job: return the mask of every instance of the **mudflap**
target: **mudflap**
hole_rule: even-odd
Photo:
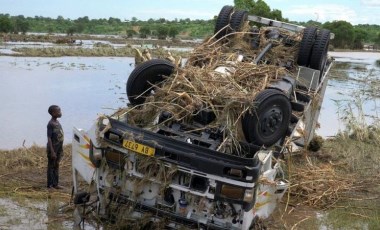
[[[96,167],[90,160],[91,140],[89,136],[82,130],[74,128],[73,132],[72,151],[72,163],[73,179],[74,193],[78,193],[78,174],[89,184],[92,182],[94,175]]]
[[[253,210],[254,215],[261,219],[266,219],[271,215],[289,187],[289,183],[283,179],[283,171],[278,161],[273,166],[272,159],[273,158],[272,154],[262,155],[259,154],[259,158],[263,164],[261,177],[259,180],[259,185],[257,193],[256,203]]]

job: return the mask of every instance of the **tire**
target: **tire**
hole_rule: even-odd
[[[303,112],[305,108],[304,104],[303,104],[296,102],[291,102],[291,106],[293,111],[302,112]]]
[[[327,55],[330,38],[330,31],[325,29],[322,29],[318,34],[312,50],[310,61],[310,68],[318,70],[320,70],[322,76],[327,59]]]
[[[217,18],[214,31],[215,37],[216,39],[220,39],[221,38],[227,34],[227,28],[224,28],[225,27],[229,24],[231,13],[233,12],[234,8],[234,7],[226,5],[221,10]],[[224,29],[222,30],[223,27]]]
[[[298,56],[297,64],[301,66],[305,66],[307,67],[309,66],[312,49],[315,41],[317,32],[317,28],[315,27],[306,27],[304,30],[302,39],[300,45]]]
[[[169,61],[161,59],[153,59],[142,63],[135,68],[130,75],[127,82],[126,91],[129,100],[131,104],[136,105],[142,104],[145,100],[145,96],[149,95],[150,93],[149,89],[154,85],[159,83],[163,81],[165,76],[170,76],[173,72],[175,67],[174,64]]]
[[[231,16],[230,24],[232,31],[232,32],[236,32],[241,31],[242,28],[244,24],[247,20],[248,19],[248,15],[247,11],[239,10],[237,11],[235,11]]]
[[[88,202],[90,198],[90,194],[86,192],[79,192],[77,193],[76,193],[73,200],[74,204],[83,204]]]
[[[289,125],[291,114],[291,105],[289,99],[281,91],[274,89],[266,89],[258,94],[255,99],[256,106],[252,113],[246,113],[242,120],[243,132],[248,142],[258,145],[271,146],[285,136]]]

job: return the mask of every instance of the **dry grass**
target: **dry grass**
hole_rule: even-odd
[[[155,128],[153,122],[158,115],[165,111],[171,114],[170,122],[186,121],[191,123],[192,119],[202,110],[211,110],[216,116],[216,120],[200,129],[223,129],[227,145],[224,149],[239,149],[239,143],[242,139],[239,134],[241,117],[248,112],[252,112],[256,106],[254,99],[257,94],[274,82],[279,80],[286,75],[293,76],[296,69],[295,64],[287,69],[279,66],[288,61],[293,62],[296,58],[299,38],[298,34],[288,34],[284,31],[280,31],[284,37],[288,36],[295,41],[293,46],[287,46],[283,43],[266,38],[268,29],[264,28],[257,34],[245,32],[229,35],[225,38],[217,40],[210,38],[192,52],[184,68],[177,68],[172,75],[160,85],[153,86],[155,92],[154,96],[148,97],[142,106],[122,109],[128,114],[128,123],[146,128]],[[273,47],[258,64],[252,63],[256,58],[261,50],[269,43],[273,43]],[[251,48],[252,39],[260,39],[260,49]],[[245,55],[243,61],[237,61],[240,53]],[[225,74],[214,70],[219,67],[224,68]]]
[[[338,163],[335,164],[325,159],[331,158],[328,155],[308,156],[306,152],[297,156],[293,156],[288,159],[287,163],[290,185],[289,192],[291,196],[290,202],[294,205],[305,205],[316,208],[322,209],[329,208],[337,202],[347,197],[347,194],[355,188],[353,187],[354,181],[354,174],[345,174],[339,173],[336,168]],[[320,160],[324,158],[325,160]]]
[[[66,189],[49,191],[46,187],[47,183],[46,173],[47,165],[46,148],[37,146],[33,146],[29,148],[20,148],[12,150],[0,150],[0,163],[2,166],[0,169],[0,199],[4,199],[12,205],[19,207],[2,215],[3,220],[9,219],[8,223],[4,223],[3,227],[12,226],[19,226],[15,228],[41,228],[46,227],[54,229],[66,229],[62,223],[72,219],[73,206],[70,202],[71,192],[71,144],[64,147],[64,156],[60,165],[60,183]],[[18,213],[26,213],[25,216],[19,216]],[[35,218],[42,218],[40,221]],[[28,221],[30,225],[27,225]]]
[[[37,199],[43,199],[47,197],[46,180],[47,161],[46,152],[46,148],[35,146],[28,148],[21,148],[13,150],[4,150],[0,151],[0,164],[3,166],[0,170],[0,196],[13,197],[23,197]],[[71,184],[71,146],[64,146],[64,156],[60,165],[60,172],[61,184],[67,188],[66,192],[70,190]],[[60,193],[61,198],[67,198],[69,194],[65,193]]]

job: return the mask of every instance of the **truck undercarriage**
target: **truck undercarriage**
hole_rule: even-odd
[[[167,111],[160,111],[151,122],[153,128],[133,123],[130,113],[125,110],[119,111],[110,116],[101,116],[89,131],[74,128],[73,145],[73,161],[74,202],[79,210],[82,222],[85,213],[93,212],[104,220],[112,222],[120,226],[155,228],[226,229],[249,229],[254,227],[256,220],[268,218],[289,187],[281,168],[281,156],[290,150],[306,147],[313,137],[327,83],[327,76],[333,60],[327,56],[327,48],[331,33],[313,28],[307,28],[254,16],[248,16],[246,12],[237,10],[229,6],[224,6],[219,15],[216,24],[214,38],[217,42],[239,31],[248,20],[295,33],[304,33],[301,37],[297,63],[284,62],[281,67],[292,69],[291,73],[271,83],[255,96],[257,110],[255,114],[239,117],[241,138],[230,139],[223,126],[207,126],[216,120],[216,113],[209,109],[198,110],[192,119],[174,119],[174,114]],[[153,60],[137,67],[128,81],[133,83],[140,76],[150,76],[152,66],[157,66],[156,71],[164,71],[167,77],[174,73],[169,62]],[[141,95],[158,97],[158,94],[144,95],[148,88],[135,92],[138,87],[127,85],[127,93],[132,104],[127,107],[142,112],[141,106],[147,104]],[[249,62],[258,65],[268,65],[265,56],[281,35],[281,31],[270,29],[270,42]],[[219,66],[212,71],[227,78],[239,71],[237,67]],[[84,188],[79,184],[79,176],[89,185]],[[282,41],[286,45],[295,41],[282,37]],[[259,128],[252,132],[251,127],[257,127],[258,122]],[[256,44],[250,41],[253,49]],[[193,68],[188,65],[181,68]]]

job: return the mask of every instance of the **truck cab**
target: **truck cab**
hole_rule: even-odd
[[[72,154],[74,202],[82,214],[91,209],[102,220],[123,226],[136,227],[158,227],[201,229],[251,229],[258,220],[269,217],[289,186],[282,169],[281,157],[291,151],[307,147],[313,137],[333,60],[327,53],[329,41],[333,35],[327,30],[310,27],[303,27],[252,15],[231,6],[224,6],[218,15],[213,36],[194,49],[184,66],[177,66],[172,62],[162,59],[153,59],[137,65],[128,78],[126,90],[130,104],[109,116],[101,115],[89,131],[74,128]],[[79,180],[85,181],[86,186],[80,185]]]

